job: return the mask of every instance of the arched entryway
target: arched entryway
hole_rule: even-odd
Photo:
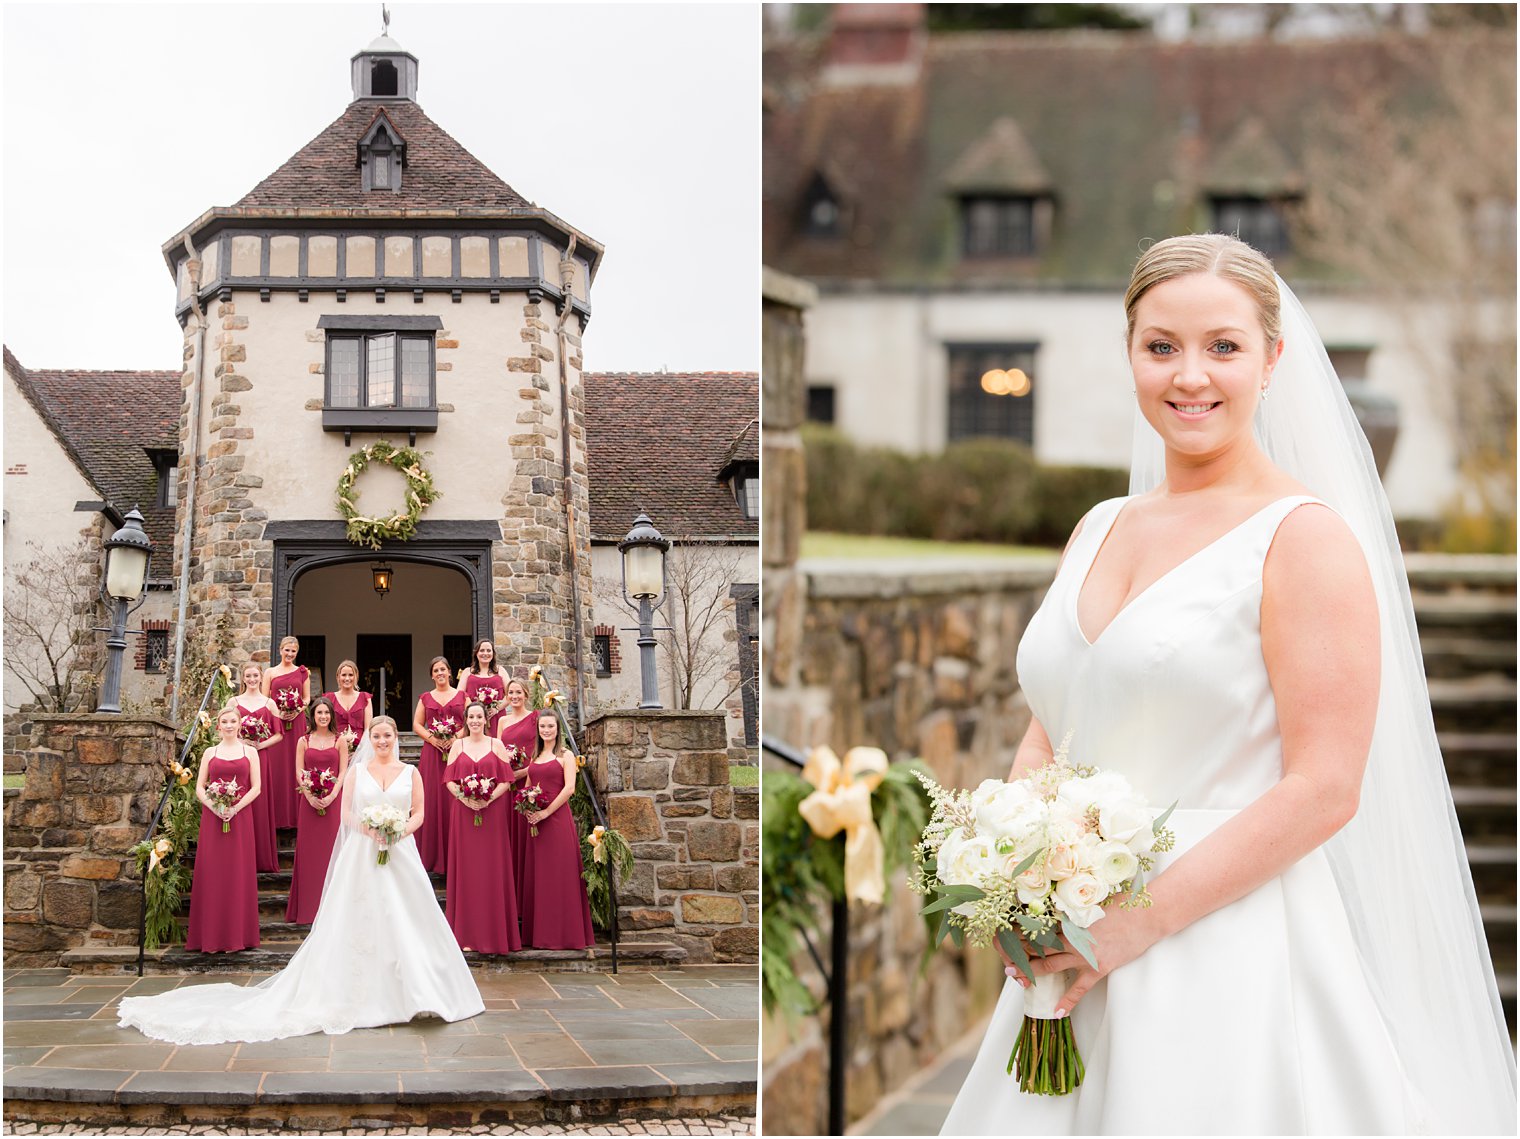
[[[380,698],[379,669],[386,668],[385,709],[406,727],[418,695],[431,687],[427,663],[438,654],[449,657],[454,670],[466,664],[474,641],[492,635],[490,570],[492,537],[500,535],[496,524],[452,522],[421,526],[416,540],[385,544],[376,552],[347,542],[339,523],[272,523],[265,535],[274,539],[274,603],[271,657],[283,635],[294,634],[302,640],[300,662],[313,669],[313,690],[335,688],[337,663],[353,658],[361,668],[361,687]],[[372,568],[383,563],[393,570],[390,592],[383,596],[375,591]]]

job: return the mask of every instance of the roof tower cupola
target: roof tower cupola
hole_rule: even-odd
[[[353,97],[355,101],[363,99],[416,101],[418,73],[418,60],[388,35],[389,13],[383,6],[383,33],[351,58],[351,66]]]

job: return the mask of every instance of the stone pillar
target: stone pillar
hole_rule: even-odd
[[[759,788],[730,785],[727,728],[722,711],[629,710],[600,716],[587,725],[585,740],[589,771],[608,805],[609,823],[625,836],[637,860],[630,880],[618,888],[620,927],[629,933],[647,930],[686,949],[691,962],[750,962],[758,960]]]
[[[126,852],[140,840],[161,794],[163,779],[178,748],[174,727],[160,720],[89,714],[33,714],[36,745],[25,752],[25,785],[5,805],[4,894],[4,962],[7,967],[57,967],[65,950],[91,945],[135,945],[140,908],[140,886],[134,859]]]
[[[806,580],[796,569],[802,534],[806,527],[806,464],[800,432],[806,409],[804,313],[818,299],[815,286],[766,268],[762,277],[762,361],[763,583],[765,601],[762,619],[762,704],[767,734],[797,745],[824,742],[805,722],[804,703],[799,700],[800,652],[806,608]]]

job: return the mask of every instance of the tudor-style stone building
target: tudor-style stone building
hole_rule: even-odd
[[[187,549],[177,540],[173,572],[186,586],[177,639],[230,618],[224,656],[266,660],[287,633],[302,638],[301,659],[331,688],[338,660],[353,657],[371,690],[387,665],[387,704],[406,724],[436,654],[463,665],[475,638],[495,637],[507,665],[539,662],[582,711],[594,683],[589,516],[581,345],[602,245],[552,213],[526,201],[430,119],[416,102],[418,60],[384,35],[352,58],[353,102],[332,124],[232,206],[211,208],[164,244],[163,255],[178,284],[177,316],[184,329],[183,400],[179,430],[178,510],[191,516]],[[421,448],[441,497],[424,511],[415,537],[374,551],[347,541],[335,494],[336,482],[358,449],[380,439]],[[402,509],[402,477],[373,463],[357,483],[361,513],[383,517]],[[375,592],[371,570],[382,563],[394,570],[390,593]]]

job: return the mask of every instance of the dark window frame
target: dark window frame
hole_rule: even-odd
[[[808,422],[831,425],[836,423],[838,403],[837,394],[837,386],[832,384],[808,384],[806,391],[806,405],[805,420]]]
[[[1038,342],[946,342],[946,444],[968,439],[986,438],[1010,440],[1031,447],[1035,446]],[[1022,369],[1031,380],[1031,390],[1023,396],[991,395],[981,388],[980,377],[993,367]],[[968,362],[957,366],[957,357]]]
[[[1042,252],[1038,208],[1041,197],[1029,194],[966,194],[959,199],[959,220],[962,257],[972,260],[1035,257]],[[994,215],[990,219],[981,215],[989,211]],[[1016,217],[1009,216],[1016,212],[1020,214]]]
[[[1289,215],[1296,199],[1288,195],[1270,196],[1242,194],[1214,194],[1209,196],[1210,228],[1215,232],[1234,235],[1269,258],[1292,255],[1294,247]]]
[[[144,663],[143,667],[145,672],[151,674],[162,674],[167,667],[169,654],[169,629],[150,629],[145,631]]]
[[[176,506],[178,473],[178,452],[166,449],[149,449],[149,457],[154,466],[157,479],[155,490],[155,505],[160,508],[172,508]]]
[[[593,655],[595,659],[595,672],[598,677],[609,677],[613,676],[612,661],[612,634],[598,633],[593,635]]]
[[[323,429],[331,431],[373,430],[382,431],[436,432],[437,428],[437,334],[443,325],[439,317],[339,317],[323,316],[317,326],[325,331],[324,366]],[[385,336],[395,336],[394,371],[390,404],[369,404],[368,360],[371,340]],[[334,404],[333,389],[333,350],[335,343],[358,343],[357,404]],[[402,345],[408,341],[427,344],[427,405],[418,407],[403,407],[405,350]]]

